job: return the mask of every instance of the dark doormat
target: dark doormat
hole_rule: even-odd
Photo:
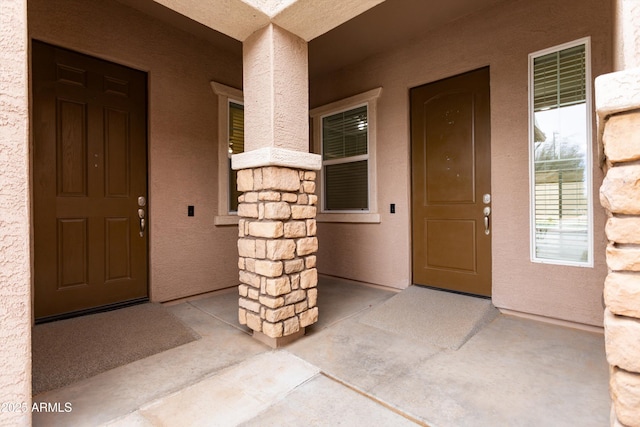
[[[158,303],[147,303],[117,310],[37,325],[33,328],[32,339],[32,379],[33,395],[62,387],[111,369],[193,341],[201,337]]]

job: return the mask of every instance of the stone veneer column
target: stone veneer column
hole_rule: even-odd
[[[596,94],[599,129],[606,159],[606,175],[600,191],[600,199],[609,216],[605,229],[609,243],[606,254],[609,273],[605,281],[604,296],[606,306],[604,320],[607,359],[610,365],[610,392],[612,400],[611,426],[640,427],[640,68],[614,73],[599,77],[596,81]]]
[[[239,321],[253,330],[255,337],[273,347],[278,347],[304,334],[305,328],[318,320],[316,254],[318,247],[316,232],[316,219],[315,172],[289,168],[268,166],[238,171],[238,189],[243,192],[239,199],[238,214],[240,218],[238,243],[240,279],[239,292]]]
[[[303,39],[273,24],[269,24],[255,32],[243,42],[243,72],[245,116],[245,152],[232,156],[232,168],[238,171],[237,185],[240,193],[238,212],[239,220],[239,321],[253,330],[254,337],[275,348],[304,335],[305,328],[318,320],[316,254],[318,247],[316,232],[316,220],[315,171],[321,169],[321,156],[309,152],[308,71],[308,45]]]

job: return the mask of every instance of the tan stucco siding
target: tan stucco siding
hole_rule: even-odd
[[[29,425],[31,418],[31,280],[29,193],[28,130],[28,100],[26,12],[26,0],[0,3],[0,144],[0,246],[0,343],[0,403],[2,407],[0,414],[0,425]]]
[[[602,326],[602,287],[607,270],[605,263],[604,211],[596,204],[594,217],[595,233],[595,268],[585,268],[545,265],[530,262],[527,78],[529,53],[591,35],[593,78],[612,70],[612,4],[598,0],[536,1],[517,0],[503,2],[496,7],[448,24],[390,52],[376,56],[327,76],[313,79],[310,84],[311,108],[379,86],[384,88],[379,103],[377,135],[378,201],[382,220],[380,224],[355,225],[322,223],[318,228],[320,244],[318,263],[321,272],[403,289],[411,283],[411,261],[409,88],[485,66],[491,69],[493,301],[497,307],[595,325]],[[593,162],[594,202],[603,177],[598,164]],[[389,214],[389,203],[396,203],[396,214]],[[593,158],[597,158],[595,131]]]
[[[148,111],[149,211],[150,237],[149,262],[151,299],[155,301],[164,301],[237,285],[237,227],[215,227],[214,222],[218,201],[217,99],[209,83],[213,80],[235,87],[242,86],[242,65],[240,55],[216,50],[211,44],[111,0],[33,0],[28,3],[30,37],[148,72]],[[195,217],[187,217],[187,205],[195,205]]]
[[[307,42],[275,25],[269,25],[251,35],[243,44],[245,103],[245,151],[251,151],[266,147],[275,147],[290,150],[308,152],[309,121],[307,112],[308,106],[308,85]]]
[[[637,24],[640,19],[640,2],[633,0],[614,0],[614,20],[615,24],[614,41],[614,69],[617,71],[640,67],[640,52],[638,48],[640,45],[640,25]]]

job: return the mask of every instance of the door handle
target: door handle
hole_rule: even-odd
[[[140,237],[143,237],[144,235],[145,228],[146,224],[145,219],[145,213],[144,209],[138,209],[138,213],[140,230],[139,233]]]
[[[485,234],[488,235],[490,234],[490,220],[491,208],[486,206],[483,210],[484,218]]]

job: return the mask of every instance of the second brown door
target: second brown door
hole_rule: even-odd
[[[485,68],[411,89],[411,100],[412,176],[413,278],[414,283],[485,296],[491,296],[490,127],[489,68]]]

